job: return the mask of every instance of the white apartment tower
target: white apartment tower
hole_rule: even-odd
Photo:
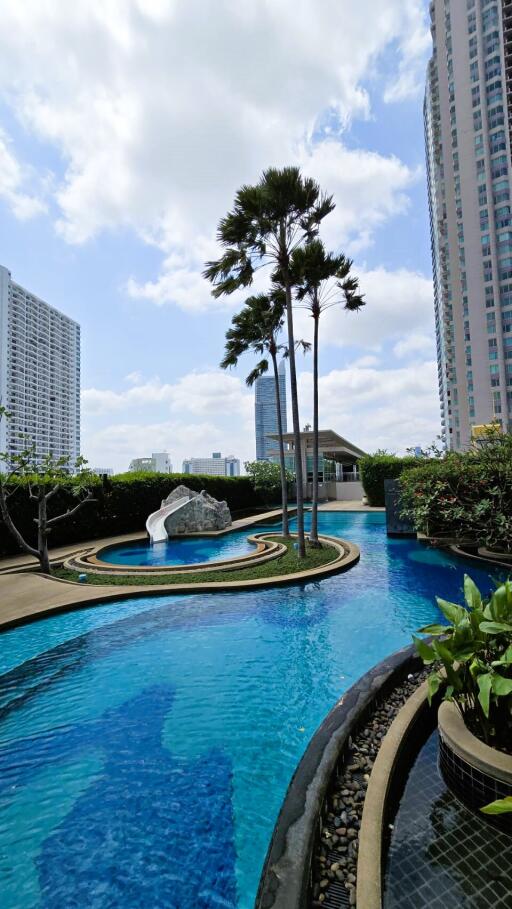
[[[505,429],[512,429],[512,228],[510,123],[506,89],[512,90],[512,0],[432,0],[430,7],[433,53],[428,66],[424,113],[434,286],[439,386],[443,437],[448,448],[459,450],[469,445],[473,426],[500,420]]]
[[[7,268],[0,266],[0,399],[11,415],[10,419],[0,421],[0,449],[13,455],[34,442],[37,460],[51,452],[55,457],[68,456],[72,463],[80,454],[80,328],[78,324],[14,282]]]

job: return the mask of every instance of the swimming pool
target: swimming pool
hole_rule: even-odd
[[[377,661],[409,641],[413,630],[439,617],[434,594],[457,600],[466,569],[481,587],[491,588],[488,572],[411,540],[387,539],[382,514],[320,513],[320,530],[351,540],[361,547],[361,561],[347,573],[310,584],[256,592],[140,598],[57,616],[0,635],[0,850],[0,903],[3,909],[96,909],[252,907],[268,843],[287,785],[312,733],[342,692]]]
[[[128,566],[156,566],[193,564],[227,559],[248,554],[255,551],[255,545],[248,542],[247,538],[250,533],[266,529],[258,527],[237,531],[232,531],[219,536],[202,536],[180,539],[175,537],[166,541],[152,544],[148,541],[144,540],[107,547],[98,554],[98,558],[104,563]],[[275,525],[271,528],[275,530],[280,525]]]

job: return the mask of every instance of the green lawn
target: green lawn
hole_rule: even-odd
[[[111,575],[87,573],[89,585],[157,585],[198,584],[209,582],[239,581],[273,577],[319,567],[335,559],[338,553],[334,546],[325,544],[319,549],[307,547],[305,560],[300,562],[293,547],[294,540],[283,540],[278,535],[267,538],[285,543],[287,551],[280,557],[255,566],[238,570],[226,570],[164,574]],[[53,571],[54,576],[65,580],[78,581],[78,572],[60,568]]]

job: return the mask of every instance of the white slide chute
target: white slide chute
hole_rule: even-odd
[[[178,511],[191,501],[191,497],[187,495],[177,499],[163,506],[149,516],[146,522],[146,528],[150,538],[151,543],[166,542],[169,536],[165,527],[165,522],[168,517]]]

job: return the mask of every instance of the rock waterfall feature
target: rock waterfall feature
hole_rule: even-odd
[[[225,501],[220,502],[212,497],[204,489],[199,493],[181,484],[162,502],[160,508],[148,517],[146,526],[151,542],[162,542],[172,536],[224,529],[231,525],[232,521],[229,507]]]

